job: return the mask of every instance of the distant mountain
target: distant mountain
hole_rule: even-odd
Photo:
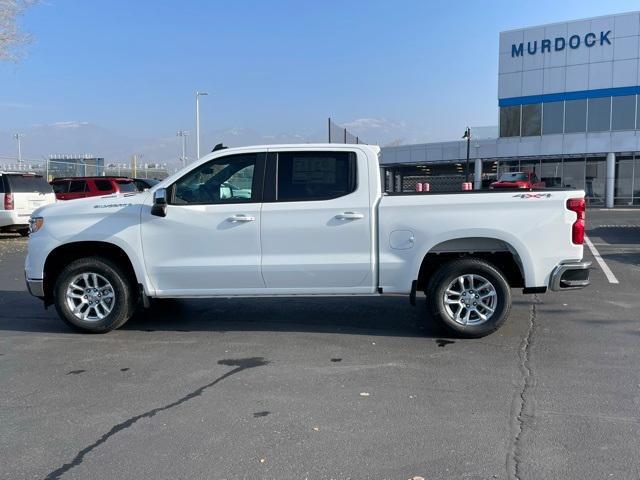
[[[138,154],[142,163],[165,163],[178,166],[181,153],[181,139],[174,134],[155,138],[138,138],[126,136],[108,129],[86,122],[59,122],[48,125],[38,125],[19,131],[24,134],[22,141],[22,155],[25,162],[39,162],[51,155],[61,155],[88,154],[105,158],[107,163],[128,163],[133,154]],[[322,140],[316,137],[284,133],[276,135],[264,135],[247,128],[229,128],[201,133],[201,153],[207,153],[218,143],[233,147],[260,144],[291,143],[302,143]],[[17,155],[17,146],[12,132],[0,132],[0,163],[14,162]],[[192,131],[187,138],[187,156],[191,159],[195,159],[195,139]]]
[[[22,141],[22,156],[27,161],[40,161],[50,155],[61,155],[88,154],[123,161],[134,151],[140,140],[128,137],[105,128],[85,122],[59,122],[48,125],[37,125],[20,131],[25,135]],[[7,156],[16,156],[16,142],[11,132],[0,132],[0,155],[3,159]]]
[[[247,128],[230,128],[228,129],[216,130],[209,132],[203,132],[201,138],[201,150],[208,153],[217,143],[223,143],[225,146],[234,147],[250,145],[273,144],[294,143],[305,143],[322,141],[318,136],[308,136],[296,134],[282,133],[275,135],[264,135],[254,130]]]
[[[137,153],[141,163],[165,163],[171,166],[178,166],[181,153],[181,138],[176,136],[174,132],[158,137],[138,137],[130,136],[87,122],[66,121],[45,125],[36,125],[19,131],[25,135],[22,141],[22,154],[25,162],[38,163],[50,155],[90,154],[95,156],[104,157],[107,163],[129,163],[132,155]],[[218,143],[233,147],[249,145],[322,142],[326,141],[326,132],[321,130],[307,134],[285,132],[273,135],[267,135],[249,128],[232,127],[228,128],[201,132],[201,154],[208,153]],[[373,143],[378,141],[383,145],[390,142],[405,143],[407,137],[400,138],[407,131],[404,123],[375,118],[362,118],[345,123],[350,132],[360,137],[363,141]],[[0,164],[14,162],[17,155],[16,143],[12,132],[0,132]],[[194,132],[190,131],[187,140],[187,155],[190,161],[195,158],[195,143]]]

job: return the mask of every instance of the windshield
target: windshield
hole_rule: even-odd
[[[526,181],[528,176],[524,173],[520,172],[511,172],[509,173],[504,173],[500,175],[499,180],[500,181],[509,182],[522,181]]]

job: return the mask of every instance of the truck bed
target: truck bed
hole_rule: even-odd
[[[565,261],[581,260],[583,247],[572,243],[571,230],[577,216],[565,206],[569,198],[584,198],[584,191],[569,189],[542,189],[530,191],[406,192],[389,193],[382,195],[378,211],[380,263],[380,285],[387,291],[395,289],[399,285],[408,285],[413,279],[418,278],[417,272],[411,272],[411,278],[407,276],[406,265],[421,265],[425,253],[435,253],[446,251],[453,241],[457,250],[464,241],[468,251],[494,250],[512,252],[521,266],[526,288],[547,287],[550,274],[556,265]]]

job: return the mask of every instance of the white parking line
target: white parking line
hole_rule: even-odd
[[[614,284],[619,284],[618,280],[603,259],[596,248],[587,236],[585,236],[585,242],[589,248],[595,259],[603,271],[609,283]]]

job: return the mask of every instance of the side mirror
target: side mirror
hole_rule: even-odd
[[[151,209],[151,214],[155,216],[164,217],[166,216],[167,202],[167,192],[165,188],[160,188],[154,192],[153,201],[153,205]]]

